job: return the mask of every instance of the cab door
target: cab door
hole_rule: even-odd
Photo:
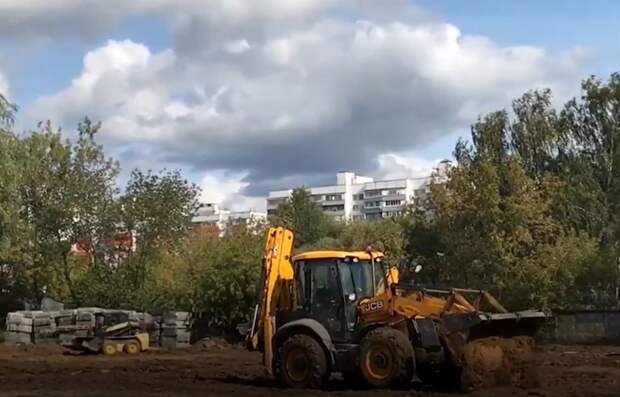
[[[310,306],[309,308],[310,316],[324,325],[334,340],[338,341],[343,339],[345,330],[344,311],[344,301],[339,282],[339,276],[336,260],[318,260],[316,261],[309,261],[305,267],[306,279],[310,283],[309,294]]]

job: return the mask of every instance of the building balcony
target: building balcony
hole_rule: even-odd
[[[363,200],[366,201],[373,201],[380,200],[385,196],[381,195],[369,195],[365,194]]]
[[[388,195],[381,196],[381,200],[399,200],[406,201],[407,199],[407,195],[405,194],[386,194]]]
[[[342,200],[330,200],[332,201],[322,200],[324,201],[317,202],[315,203],[324,207],[329,206],[344,205],[346,201]]]

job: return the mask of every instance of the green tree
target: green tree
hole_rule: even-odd
[[[441,280],[432,280],[449,285],[464,285],[469,287],[489,289],[508,305],[515,308],[523,308],[531,305],[557,307],[574,301],[573,282],[590,260],[594,259],[596,242],[586,236],[576,236],[564,230],[552,211],[552,193],[563,183],[553,176],[534,177],[529,175],[520,155],[511,151],[509,143],[510,122],[504,112],[495,112],[478,121],[472,128],[473,146],[469,147],[461,142],[457,148],[457,165],[450,173],[448,183],[432,185],[433,221],[423,218],[414,221],[409,240],[411,245],[434,269],[440,269]],[[438,249],[443,249],[442,255],[419,248],[425,239]],[[568,247],[581,255],[568,256],[564,254]],[[417,231],[429,232],[426,236],[414,234]]]
[[[183,178],[178,170],[155,173],[150,172],[144,173],[139,170],[133,170],[124,193],[120,200],[122,227],[131,233],[136,241],[136,251],[142,255],[147,255],[152,250],[160,245],[172,245],[186,235],[191,219],[198,207],[198,198],[199,190],[196,185]]]
[[[16,106],[8,102],[0,93],[0,305],[2,312],[17,308],[22,297],[27,295],[28,284],[25,275],[22,255],[27,246],[25,225],[20,216],[21,205],[20,204],[19,189],[23,169],[21,157],[21,149],[19,140],[12,130],[13,123]]]
[[[594,77],[587,79],[582,85],[583,94],[580,101],[572,100],[566,105],[562,114],[563,125],[573,138],[573,151],[591,167],[583,167],[589,177],[593,178],[596,182],[605,204],[608,209],[607,228],[603,232],[603,236],[605,245],[619,254],[617,242],[620,238],[620,73],[614,73],[606,83]]]
[[[432,286],[438,286],[442,282],[450,279],[450,275],[444,261],[447,244],[441,233],[437,219],[434,215],[435,211],[429,212],[429,208],[425,208],[414,206],[404,219],[403,226],[403,232],[404,236],[403,247],[410,269],[418,265],[422,266],[422,271],[415,278],[417,282],[430,284]],[[432,197],[429,201],[425,201],[424,205],[432,205]]]
[[[109,213],[114,205],[113,199],[115,178],[117,170],[113,161],[104,159],[102,149],[93,142],[95,130],[91,126],[87,118],[79,127],[80,137],[74,146],[63,139],[60,130],[54,130],[50,123],[41,123],[38,130],[21,137],[11,136],[13,158],[19,172],[13,174],[13,195],[4,199],[6,208],[18,208],[13,210],[11,223],[13,228],[9,245],[18,261],[12,273],[27,281],[29,291],[27,298],[37,303],[44,294],[51,294],[63,299],[67,293],[75,301],[74,280],[80,267],[78,261],[71,257],[71,249],[77,245],[89,251],[103,242],[109,243],[114,222]],[[105,234],[101,228],[103,224],[107,224]],[[90,128],[89,134],[83,133]]]
[[[513,110],[515,117],[509,128],[509,145],[513,152],[519,155],[521,161],[529,176],[533,178],[541,178],[550,173],[557,173],[560,161],[565,158],[567,146],[567,138],[561,127],[558,115],[552,105],[552,94],[550,89],[526,92],[523,96],[513,101]]]
[[[256,287],[260,273],[260,267],[264,246],[264,234],[259,230],[240,226],[230,230],[230,232],[221,237],[214,233],[203,232],[194,234],[183,243],[183,248],[176,253],[169,255],[161,265],[156,268],[154,288],[149,290],[155,295],[151,300],[158,309],[184,309],[192,312],[197,322],[204,326],[221,331],[231,332],[239,322],[245,321],[251,317],[256,297]]]
[[[341,247],[348,250],[365,250],[370,246],[375,250],[383,252],[391,263],[404,269],[407,268],[406,257],[404,249],[404,242],[403,227],[400,219],[393,218],[379,220],[375,222],[352,222],[343,227],[341,233],[339,233],[338,240]]]
[[[336,234],[337,227],[333,220],[326,215],[312,200],[310,194],[304,187],[294,189],[290,197],[278,207],[276,213],[271,222],[276,225],[281,225],[295,231],[295,236],[296,244],[301,245],[308,244],[312,244],[324,237],[334,237]]]
[[[191,218],[197,207],[198,188],[192,183],[182,178],[179,171],[163,171],[157,174],[150,172],[144,173],[136,169],[131,175],[124,193],[117,201],[116,231],[112,239],[116,244],[108,255],[103,256],[106,266],[98,266],[89,270],[80,281],[80,300],[94,303],[103,302],[111,306],[122,307],[145,308],[152,304],[147,298],[150,294],[149,290],[156,266],[180,247],[189,230]],[[113,284],[116,288],[110,289]]]

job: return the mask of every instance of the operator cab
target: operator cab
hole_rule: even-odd
[[[358,327],[357,310],[358,305],[364,298],[371,298],[384,291],[386,283],[387,267],[384,263],[383,254],[379,252],[312,251],[293,256],[293,262],[297,307],[296,313],[299,317],[315,319],[327,329],[334,342],[347,341],[351,339]]]

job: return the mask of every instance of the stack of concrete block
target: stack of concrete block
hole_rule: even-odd
[[[159,346],[160,342],[161,326],[161,316],[152,316],[151,314],[144,312],[132,312],[130,316],[131,321],[135,321],[139,323],[142,330],[149,334],[149,343],[151,347],[155,347]]]
[[[33,311],[31,312],[26,312],[26,317],[31,316],[33,324],[32,331],[34,343],[57,343],[57,337],[56,316],[59,312],[53,312]]]
[[[56,318],[56,324],[57,328],[58,340],[61,344],[64,343],[68,343],[74,338],[76,331],[77,327],[76,326],[77,310],[73,309],[71,310],[63,310],[59,312]]]
[[[105,315],[107,324],[117,324],[124,323],[130,321],[137,322],[137,316],[135,311],[117,310],[110,309],[106,310],[103,310],[102,314]]]
[[[56,321],[56,325],[59,332],[66,332],[64,331],[70,332],[75,329],[76,318],[77,310],[63,310],[58,312],[57,311]]]
[[[80,308],[76,309],[75,326],[75,330],[74,335],[77,337],[86,337],[90,336],[93,332],[95,328],[96,324],[96,314],[103,313],[104,309],[99,308],[95,307],[89,307],[87,308]]]
[[[28,343],[61,342],[70,341],[77,337],[88,337],[93,335],[96,327],[97,315],[105,315],[107,325],[133,321],[139,323],[141,329],[149,334],[150,346],[155,347],[159,346],[169,349],[185,348],[190,345],[191,332],[190,327],[190,315],[186,312],[167,312],[162,316],[153,316],[149,313],[123,310],[112,310],[95,307],[87,307],[68,310],[50,311],[23,311],[9,313],[6,318],[7,330],[5,337],[6,343]]]
[[[25,316],[24,312],[13,312],[7,314],[6,321],[6,325],[5,342],[12,344],[31,344],[32,342],[33,318]]]
[[[190,324],[190,317],[188,312],[166,312],[163,316],[163,324],[162,324],[160,341],[161,347],[168,349],[186,348],[190,346],[191,333]]]

